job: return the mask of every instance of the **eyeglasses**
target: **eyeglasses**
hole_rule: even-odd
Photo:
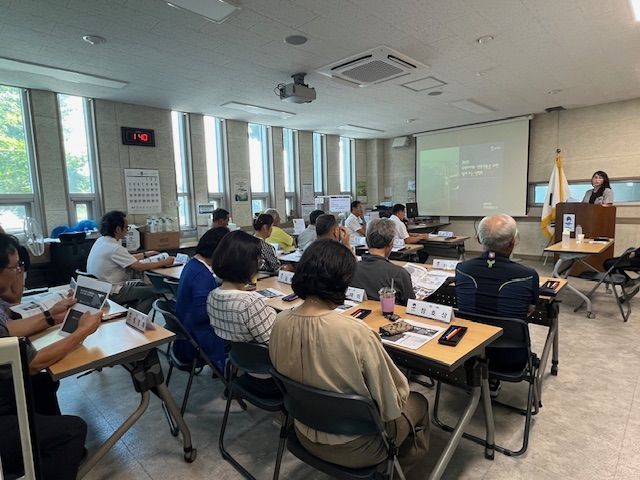
[[[15,270],[17,274],[18,273],[21,273],[24,269],[24,265],[25,265],[24,261],[17,261],[19,262],[15,265],[17,266],[9,267],[5,267],[5,270]]]

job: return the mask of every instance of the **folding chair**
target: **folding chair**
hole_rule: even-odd
[[[157,299],[153,305],[153,309],[162,314],[165,320],[165,327],[176,335],[176,339],[185,340],[193,347],[196,353],[192,361],[188,362],[183,362],[174,354],[173,341],[169,349],[167,357],[169,363],[169,367],[165,383],[168,388],[171,377],[174,368],[183,371],[189,372],[189,376],[182,402],[181,409],[181,416],[185,413],[194,376],[198,373],[198,369],[202,370],[205,366],[209,366],[212,370],[214,375],[221,379],[227,388],[228,386],[223,374],[209,359],[202,351],[200,347],[175,314],[175,302],[171,300],[167,300]],[[173,436],[177,436],[179,431],[177,426],[163,402],[163,408]]]
[[[618,270],[629,264],[630,255],[637,249],[630,246],[606,272],[586,271],[579,275],[580,278],[597,283],[586,295],[589,299],[593,295],[598,288],[603,283],[612,289],[620,312],[624,322],[627,322],[631,312],[631,304],[630,300],[637,291],[630,293],[626,292],[625,285],[627,279],[625,275],[618,273],[612,273]],[[574,312],[581,308],[584,303],[584,299],[574,310]],[[616,287],[620,287],[621,295],[618,291]]]
[[[170,291],[172,293],[173,297],[177,299],[179,282],[175,280],[167,278],[162,279]]]
[[[386,479],[391,480],[395,475],[402,480],[406,479],[397,458],[398,448],[386,432],[378,408],[370,397],[353,394],[344,394],[327,391],[301,384],[283,375],[272,369],[271,374],[284,394],[285,409],[292,418],[313,429],[332,434],[345,435],[364,435],[379,434],[387,452],[386,460],[377,465],[357,469],[340,466],[321,459],[305,449],[298,439],[295,430],[290,425],[287,436],[287,447],[290,452],[305,463],[333,477],[345,480]]]
[[[493,400],[493,403],[501,405],[525,415],[525,422],[522,445],[520,449],[515,451],[496,445],[494,449],[508,456],[518,456],[523,454],[527,451],[532,415],[538,414],[539,406],[537,395],[537,373],[539,366],[539,361],[536,354],[532,352],[528,326],[526,321],[519,319],[498,317],[461,312],[457,312],[456,317],[503,328],[503,335],[489,345],[491,349],[499,349],[506,348],[510,349],[519,348],[526,350],[527,354],[527,360],[520,370],[509,372],[505,372],[494,369],[489,360],[489,378],[514,383],[525,381],[529,383],[526,408],[524,409]],[[453,428],[441,422],[438,417],[438,409],[442,383],[438,381],[437,384],[433,415],[434,423],[446,430],[452,432]],[[463,436],[479,444],[485,445],[485,439],[469,434],[464,432]]]
[[[266,374],[270,373],[272,366],[270,361],[267,347],[259,344],[229,342],[230,349],[229,354],[229,362],[227,370],[228,397],[219,437],[219,449],[224,459],[231,463],[234,468],[246,478],[256,480],[224,447],[224,436],[229,417],[232,399],[242,399],[263,410],[271,412],[285,412],[285,419],[280,431],[280,438],[277,452],[273,478],[278,479],[287,431],[288,417],[284,409],[283,395],[279,392],[273,395],[267,395],[257,390],[250,377],[246,375],[238,376],[238,371],[257,374]]]

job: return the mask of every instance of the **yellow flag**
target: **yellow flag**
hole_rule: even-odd
[[[556,157],[554,167],[552,171],[543,207],[541,219],[541,228],[543,233],[547,239],[551,239],[554,234],[554,229],[553,225],[556,218],[556,208],[557,203],[565,202],[570,196],[570,190],[568,182],[563,170],[562,159],[558,150]]]

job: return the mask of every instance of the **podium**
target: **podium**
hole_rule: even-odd
[[[558,203],[556,206],[556,225],[554,239],[554,243],[562,242],[563,221],[565,213],[575,215],[575,226],[580,225],[586,238],[592,238],[600,236],[615,239],[616,206],[604,206],[587,203]],[[614,247],[613,244],[598,255],[591,255],[583,260],[590,265],[603,272],[603,261],[614,256]],[[583,266],[578,264],[570,272],[571,275],[578,275],[587,269]],[[571,237],[575,237],[575,231],[571,233]]]

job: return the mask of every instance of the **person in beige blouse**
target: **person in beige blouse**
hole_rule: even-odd
[[[361,321],[334,311],[345,300],[345,292],[351,281],[356,261],[349,248],[337,242],[329,240],[316,240],[305,250],[292,281],[292,289],[305,302],[298,307],[278,314],[270,336],[269,348],[271,361],[278,372],[301,383],[329,391],[370,396],[378,407],[387,432],[399,447],[399,460],[407,479],[425,477],[424,469],[416,468],[428,450],[429,420],[427,399],[419,393],[410,391],[407,380],[384,350],[379,336]],[[295,427],[298,438],[306,449],[326,461],[352,468],[360,468],[377,464],[386,459],[386,451],[379,435],[349,436],[331,434],[314,430],[296,421]]]

